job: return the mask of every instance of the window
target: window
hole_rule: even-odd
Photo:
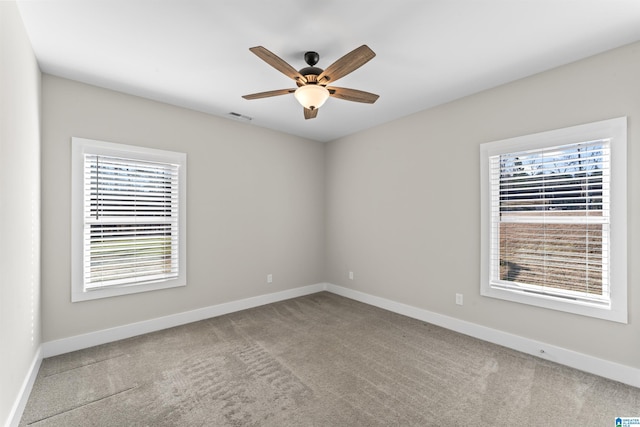
[[[186,258],[186,158],[186,154],[76,138],[72,138],[72,302],[186,285]]]
[[[481,290],[482,295],[626,323],[627,319],[626,232],[626,117],[483,144],[481,148],[482,277]]]

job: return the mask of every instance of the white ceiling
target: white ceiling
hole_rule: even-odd
[[[640,0],[375,0],[137,0],[19,0],[18,5],[42,71],[91,84],[222,116],[235,112],[252,118],[250,125],[260,126],[320,141],[332,140],[415,112],[608,50],[640,39]],[[312,49],[320,53],[320,69],[362,44],[367,44],[378,56],[334,85],[380,94],[379,100],[371,105],[330,98],[313,120],[304,120],[301,107],[292,95],[247,101],[240,96],[251,93],[295,87],[295,83],[250,52],[249,47],[262,45],[298,69],[304,67],[303,53]]]

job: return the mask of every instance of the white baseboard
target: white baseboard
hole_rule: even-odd
[[[440,314],[358,291],[328,283],[320,283],[230,302],[104,330],[43,343],[39,358],[49,357],[156,331],[259,306],[323,291],[328,291],[358,301],[416,319],[522,352],[636,387],[640,387],[640,369],[635,368],[598,358],[574,351]]]
[[[636,387],[640,387],[640,369],[601,359],[581,353],[476,324],[390,300],[332,284],[326,284],[327,291],[358,301],[442,327],[489,342],[496,344],[593,374]]]
[[[14,403],[12,407],[5,425],[7,427],[17,427],[21,419],[33,386],[40,368],[43,358],[42,346],[39,346],[35,354],[33,360]]]
[[[327,289],[327,284],[320,283],[229,302],[171,315],[89,333],[47,342],[42,345],[44,358],[50,357],[107,343],[194,322],[246,309],[319,292]]]

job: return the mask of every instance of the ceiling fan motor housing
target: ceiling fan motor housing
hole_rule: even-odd
[[[307,84],[317,84],[317,78],[323,71],[322,69],[315,67],[305,67],[298,72],[305,77],[307,81],[306,85]],[[296,85],[300,86],[305,85],[298,80]]]

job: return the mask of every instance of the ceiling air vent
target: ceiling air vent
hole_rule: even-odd
[[[248,123],[252,121],[252,117],[247,116],[234,112],[229,112],[227,116],[237,121],[244,122]]]

